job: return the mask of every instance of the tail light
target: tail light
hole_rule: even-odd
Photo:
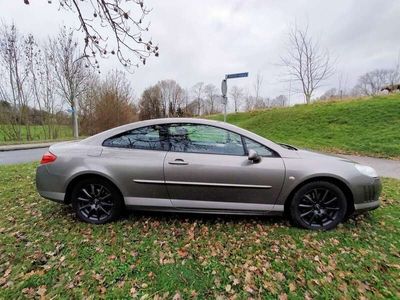
[[[57,156],[50,152],[46,152],[42,157],[40,164],[45,164],[54,162],[57,158]]]

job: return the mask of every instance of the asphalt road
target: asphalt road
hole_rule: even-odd
[[[349,159],[356,162],[373,167],[377,172],[379,176],[384,177],[388,177],[400,179],[400,160],[393,160],[376,158],[351,155],[341,155],[341,156]]]
[[[25,150],[5,151],[0,151],[0,165],[4,165],[22,163],[38,161],[40,161],[43,154],[48,151],[48,147],[44,148],[30,149]]]
[[[378,172],[379,176],[386,177],[390,177],[400,179],[400,160],[392,160],[358,156],[350,155],[340,155],[342,156],[362,164],[368,165],[374,168]],[[39,161],[44,153],[49,149],[47,148],[39,148],[37,149],[22,150],[8,151],[0,151],[0,165],[13,164],[28,162]]]

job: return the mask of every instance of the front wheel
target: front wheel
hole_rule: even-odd
[[[298,226],[309,229],[322,230],[329,230],[335,228],[345,217],[347,209],[347,200],[342,190],[337,186],[329,182],[320,181],[316,182],[312,182],[305,185],[296,192],[290,205],[290,215],[293,222]]]
[[[98,178],[89,178],[83,180],[74,186],[72,193],[72,201],[73,207],[78,218],[88,223],[97,224],[103,224],[116,219],[120,214],[122,207],[122,200],[119,191],[114,186],[104,179]]]

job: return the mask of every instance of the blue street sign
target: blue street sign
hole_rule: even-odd
[[[226,76],[226,79],[231,79],[235,78],[248,77],[248,72],[246,72],[242,73],[228,74]]]

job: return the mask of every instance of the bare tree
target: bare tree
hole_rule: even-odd
[[[244,96],[243,89],[236,86],[233,86],[231,89],[230,94],[234,102],[234,106],[235,112],[236,114],[239,110],[243,96]]]
[[[338,76],[338,91],[337,93],[340,98],[341,99],[348,94],[347,86],[348,76],[348,75],[341,72]]]
[[[85,89],[87,80],[89,76],[89,71],[85,66],[83,60],[84,56],[81,55],[77,43],[74,39],[73,35],[73,31],[67,31],[64,27],[55,39],[50,40],[51,57],[50,58],[51,62],[54,67],[54,73],[57,84],[57,90],[59,94],[70,107],[72,112],[73,126],[73,135],[76,139],[79,137],[77,112],[79,105],[79,98],[83,93]]]
[[[141,98],[139,102],[139,119],[142,120],[158,118],[162,117],[162,104],[160,87],[157,85],[148,88],[143,91]]]
[[[149,28],[149,23],[145,21],[145,17],[152,11],[144,6],[144,0],[123,1],[121,0],[57,0],[61,8],[76,14],[80,24],[79,30],[83,32],[84,36],[84,41],[83,56],[88,59],[93,64],[98,65],[97,57],[106,57],[109,55],[116,55],[123,66],[129,67],[134,66],[138,67],[140,63],[145,64],[148,57],[153,54],[159,56],[158,46],[153,44],[152,40],[144,40],[143,33],[147,32]],[[23,0],[25,4],[30,4],[30,0]],[[129,54],[133,54],[135,58],[133,62]],[[47,2],[52,3],[50,0]]]
[[[113,70],[108,73],[107,76],[101,85],[100,96],[96,102],[94,113],[94,121],[93,128],[95,132],[99,132],[118,126],[132,122],[137,121],[137,115],[136,108],[133,102],[134,95],[133,90],[127,78],[125,73],[117,70]]]
[[[205,100],[205,106],[204,113],[207,114],[213,114],[217,112],[218,111],[217,102],[220,98],[218,94],[218,91],[215,85],[211,84],[207,84],[204,88]]]
[[[202,104],[203,102],[204,88],[204,84],[203,82],[199,82],[192,87],[192,91],[194,95],[194,100],[196,101],[197,107],[197,115],[201,115]]]
[[[98,75],[92,75],[87,82],[87,87],[82,95],[79,107],[79,117],[80,115],[79,124],[82,132],[87,135],[92,135],[96,133],[96,127],[95,123],[96,119],[96,106],[101,96],[102,90],[102,83]]]
[[[190,93],[188,89],[184,89],[182,95],[183,115],[186,116],[191,116],[191,114],[189,114],[188,107],[190,99]]]
[[[22,126],[26,126],[26,138],[31,140],[28,114],[28,103],[30,90],[27,79],[28,77],[26,70],[26,59],[25,55],[26,46],[23,37],[19,34],[15,25],[13,24],[10,26],[4,24],[0,31],[0,64],[2,75],[0,79],[2,81],[0,85],[0,96],[2,100],[8,102],[12,109],[10,115],[2,114],[5,119],[1,122],[9,123],[1,130],[5,130],[10,139],[22,140]]]
[[[55,116],[59,112],[61,111],[62,107],[56,98],[56,82],[50,58],[51,54],[48,45],[40,45],[37,43],[32,35],[29,35],[25,40],[26,47],[25,54],[27,61],[26,69],[31,90],[31,98],[33,101],[32,105],[35,110],[37,107],[40,113],[40,117],[35,120],[37,124],[41,125],[44,139],[54,139],[58,137],[60,129]]]
[[[255,98],[255,102],[259,102],[260,96],[261,98],[260,94],[263,82],[263,78],[262,74],[258,72],[256,78],[254,85]]]
[[[333,73],[332,61],[327,50],[322,50],[314,40],[310,36],[307,28],[303,30],[296,26],[289,31],[289,43],[286,56],[281,57],[282,64],[286,68],[288,76],[295,82],[300,84],[302,93],[304,94],[306,103],[309,104],[316,89],[320,87],[324,80],[330,77]]]

